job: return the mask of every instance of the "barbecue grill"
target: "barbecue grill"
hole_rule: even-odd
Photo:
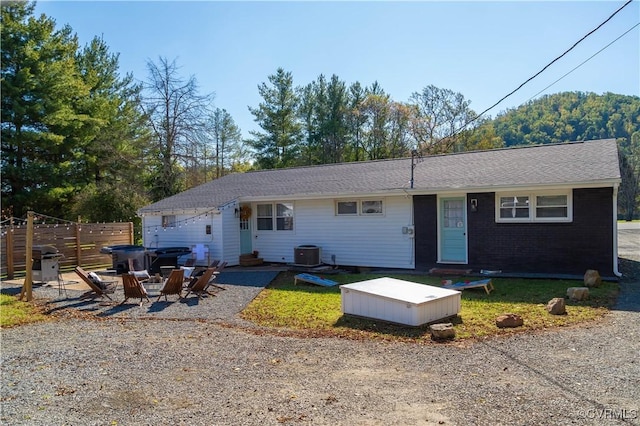
[[[59,276],[59,260],[65,256],[60,253],[56,247],[49,245],[37,245],[32,247],[32,257],[33,261],[32,268],[32,278],[34,282],[40,282],[44,283],[58,280]]]

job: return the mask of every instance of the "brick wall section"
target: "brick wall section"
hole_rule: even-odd
[[[613,276],[613,234],[612,187],[573,190],[573,223],[495,223],[495,193],[471,193],[467,195],[469,268],[478,271],[483,269],[507,272],[571,274],[582,274],[588,269],[595,269],[605,276]],[[433,267],[444,267],[437,263],[437,199],[435,195],[414,197],[416,268],[426,270]],[[478,200],[478,212],[471,212],[470,201],[473,197]]]
[[[613,235],[612,188],[595,188],[573,190],[573,223],[495,223],[495,193],[468,194],[468,200],[474,198],[478,199],[478,212],[468,214],[469,256],[469,266],[475,269],[501,270],[507,272],[553,273],[582,274],[588,269],[597,269],[601,275],[613,276]]]

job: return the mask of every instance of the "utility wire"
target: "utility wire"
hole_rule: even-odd
[[[640,25],[640,23],[636,23],[636,24],[622,34],[618,37],[591,56],[577,66],[572,69],[559,78],[549,85],[535,94],[526,101],[528,102],[536,97],[557,83],[576,70],[613,44]]]
[[[546,70],[552,65],[571,51],[579,44],[607,23],[617,14],[623,9],[630,4],[634,0],[629,0],[619,8],[604,21],[595,28],[587,33],[564,52],[542,68],[542,69],[526,80],[516,88],[489,107],[480,113],[474,118],[468,121],[464,124],[456,131],[443,139],[447,139],[455,136],[470,124],[476,121],[487,112],[494,108],[507,98],[509,97],[519,90],[525,85]]]

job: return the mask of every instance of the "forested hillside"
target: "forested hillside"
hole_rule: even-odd
[[[626,219],[638,216],[640,201],[640,96],[628,96],[610,93],[602,95],[580,92],[565,92],[546,96],[500,114],[495,119],[485,122],[477,131],[494,134],[506,147],[519,145],[557,143],[586,140],[613,138],[618,140],[622,181],[618,195],[620,216]]]
[[[582,140],[588,140],[608,138],[626,139],[629,143],[633,134],[640,131],[640,97],[609,93],[602,95],[580,92],[564,92],[546,96],[500,114],[494,119],[486,123],[504,143],[505,146],[529,144],[543,144]]]

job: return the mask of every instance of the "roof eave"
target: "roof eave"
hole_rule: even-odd
[[[533,183],[511,184],[482,185],[478,186],[451,187],[435,187],[425,188],[405,189],[403,192],[411,194],[429,193],[430,194],[436,193],[465,192],[490,192],[526,189],[532,190],[578,188],[614,187],[622,183],[620,178],[607,179],[588,181],[554,182],[550,183]]]
[[[177,208],[157,209],[158,208],[151,209],[147,209],[141,208],[136,211],[137,216],[143,217],[145,215],[169,215],[167,214],[176,215],[200,215],[208,213],[214,213],[220,210],[218,207],[199,207],[197,208],[185,208],[181,209]]]
[[[375,197],[448,193],[491,192],[501,192],[528,189],[526,190],[534,190],[578,188],[617,187],[621,182],[621,178],[612,178],[599,180],[545,183],[530,183],[499,185],[490,185],[455,187],[439,187],[397,188],[385,190],[361,192],[339,192],[310,194],[306,193],[239,197],[220,206],[209,206],[194,208],[141,209],[137,210],[137,216],[169,214],[183,215],[187,214],[197,215],[219,211],[228,205],[238,203],[246,203],[279,200],[300,200],[363,197]]]

